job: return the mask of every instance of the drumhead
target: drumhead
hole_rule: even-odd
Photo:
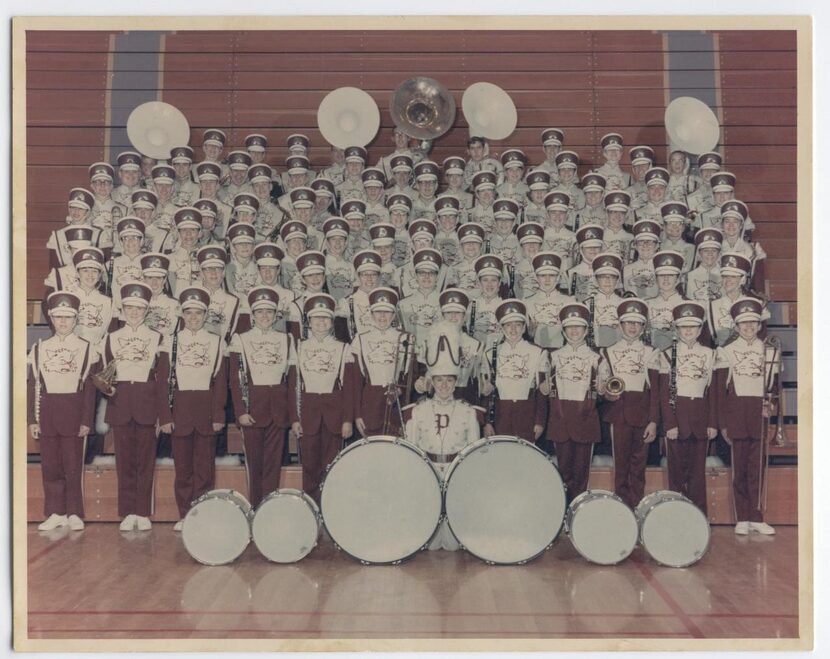
[[[488,562],[502,564],[514,564],[528,561],[543,552],[556,538],[562,527],[566,506],[565,489],[558,470],[543,452],[532,444],[514,437],[497,436],[479,441],[465,448],[448,470],[445,497],[445,506],[449,527],[460,544],[472,554]]]
[[[617,496],[613,493],[601,490],[584,492],[572,502],[568,516],[570,538],[575,549],[590,562],[603,565],[613,565],[620,562],[629,556],[635,547],[638,539],[638,525],[633,511]]]
[[[704,514],[685,497],[677,498],[664,497],[645,513],[640,523],[640,539],[645,548],[654,560],[663,565],[671,567],[684,567],[694,564],[702,558],[708,549],[710,538],[710,527]]]
[[[300,560],[309,554],[317,543],[319,531],[319,515],[317,507],[313,500],[302,492],[291,489],[282,489],[271,493],[259,504],[251,524],[252,537],[257,548],[268,560],[279,563],[292,563]]]
[[[246,499],[237,492],[226,490],[209,492],[195,502],[183,520],[182,531],[182,540],[187,551],[198,562],[208,565],[220,565],[229,563],[239,557],[250,542],[249,505]]]
[[[321,507],[324,524],[333,541],[345,552],[366,563],[392,563],[405,559],[424,547],[437,530],[442,510],[442,497],[440,477],[423,452],[407,442],[378,437],[359,441],[340,453],[331,465],[321,488]]]

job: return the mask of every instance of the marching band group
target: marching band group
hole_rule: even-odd
[[[96,405],[106,400],[105,420],[114,434],[121,530],[149,530],[158,436],[169,435],[175,470],[174,496],[182,519],[195,499],[213,488],[217,440],[226,428],[229,409],[242,432],[251,505],[278,488],[287,436],[297,437],[305,491],[317,498],[325,469],[350,438],[397,434],[420,448],[443,471],[462,448],[483,436],[514,435],[554,453],[571,501],[587,488],[594,447],[606,436],[612,444],[615,492],[633,508],[643,496],[649,446],[664,437],[669,486],[706,511],[705,463],[710,441],[720,434],[731,448],[737,534],[775,532],[763,519],[760,485],[764,419],[775,413],[764,397],[777,373],[763,338],[768,312],[762,295],[765,254],[756,240],[747,206],[735,197],[736,180],[715,152],[700,155],[696,175],[682,150],[671,153],[667,169],[655,165],[655,151],[644,145],[630,149],[630,172],[620,165],[624,140],[615,132],[602,137],[603,165],[579,178],[579,155],[563,148],[563,130],[542,130],[543,163],[530,169],[523,151],[510,148],[495,159],[483,137],[468,140],[468,158],[448,157],[439,167],[397,130],[394,151],[370,167],[364,147],[332,148],[331,166],[312,171],[305,135],[290,135],[285,172],[265,164],[266,137],[248,135],[244,149],[224,155],[225,133],[205,130],[201,163],[188,145],[172,149],[169,162],[157,163],[132,151],[119,154],[116,169],[102,161],[89,167],[90,187],[70,190],[66,223],[47,242],[51,266],[43,305],[54,335],[35,344],[29,354],[29,429],[40,442],[46,520],[38,528],[84,528],[82,473],[87,437],[94,433]]]

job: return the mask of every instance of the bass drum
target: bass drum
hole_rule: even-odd
[[[321,488],[321,507],[324,524],[332,539],[339,548],[365,564],[379,564],[398,563],[426,547],[437,529],[441,518],[442,504],[441,478],[424,452],[410,443],[391,436],[374,436],[356,442],[344,449],[330,465]]]
[[[187,551],[195,560],[206,565],[222,565],[230,563],[239,557],[249,544],[251,536],[250,523],[252,508],[246,498],[238,492],[228,489],[216,489],[205,494],[195,501],[183,520],[182,531],[182,540]]]
[[[567,526],[572,544],[579,554],[592,563],[603,565],[614,565],[626,559],[633,552],[638,540],[638,527],[637,520],[632,510],[613,492],[602,490],[588,490],[577,497],[571,502],[567,515]]]
[[[257,508],[251,524],[253,541],[262,555],[270,561],[280,563],[294,563],[308,555],[317,544],[321,519],[318,506],[307,494],[298,490],[285,488],[272,492],[263,499]]]
[[[706,515],[687,498],[678,492],[663,490],[648,495],[641,500],[634,512],[638,520],[640,541],[652,558],[660,564],[671,567],[687,567],[699,561],[707,552],[710,541],[710,528]]]
[[[522,564],[538,556],[554,542],[562,527],[566,506],[565,487],[556,466],[544,452],[529,442],[512,436],[495,436],[470,444],[458,454],[446,473],[445,508],[449,527],[457,540],[471,554],[491,564]]]

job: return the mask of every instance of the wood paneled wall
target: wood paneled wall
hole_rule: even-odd
[[[269,162],[281,166],[286,154],[283,140],[292,132],[305,132],[312,140],[311,158],[314,166],[326,165],[329,151],[316,126],[316,109],[326,93],[339,86],[357,86],[372,94],[381,109],[381,130],[369,149],[372,162],[391,149],[392,122],[387,107],[393,89],[408,76],[433,76],[452,91],[459,106],[464,88],[475,82],[488,81],[506,88],[518,108],[519,126],[510,138],[493,146],[496,152],[513,145],[524,149],[534,163],[543,158],[538,136],[544,127],[555,126],[565,129],[567,147],[578,151],[583,161],[580,174],[601,161],[597,144],[601,135],[612,130],[622,133],[627,145],[650,144],[663,164],[668,153],[662,117],[678,70],[684,72],[682,93],[715,98],[722,125],[721,147],[729,169],[738,176],[738,197],[747,202],[759,228],[757,235],[769,254],[770,291],[774,300],[796,300],[796,37],[794,32],[727,31],[711,34],[710,46],[685,45],[664,33],[640,31],[406,32],[381,31],[247,32],[183,32],[162,34],[157,53],[118,51],[115,32],[27,32],[27,93],[29,273],[28,296],[40,297],[47,266],[43,246],[49,232],[64,222],[66,194],[71,186],[87,185],[86,166],[128,148],[122,125],[111,118],[135,101],[123,82],[136,79],[136,89],[181,108],[192,127],[191,144],[199,146],[203,129],[213,126],[227,131],[232,149],[239,146],[249,132],[263,132],[269,139]],[[433,158],[439,161],[450,154],[463,154],[467,130],[461,111],[452,130],[434,143]],[[149,66],[159,75],[146,76]]]

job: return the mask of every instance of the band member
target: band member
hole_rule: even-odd
[[[90,247],[93,234],[93,227],[79,226],[68,227],[65,233],[67,247],[71,253],[69,259],[65,264],[52,269],[44,280],[45,294],[42,306],[45,316],[48,311],[45,300],[52,291],[75,289],[78,285],[78,274],[75,268],[74,255],[80,250]]]
[[[631,183],[627,190],[631,197],[631,209],[636,212],[648,203],[648,194],[645,182],[645,174],[653,165],[655,158],[654,150],[647,146],[641,145],[636,146],[629,150],[629,157],[631,164]]]
[[[656,351],[643,342],[645,324],[649,310],[644,301],[635,298],[623,300],[617,307],[623,337],[615,344],[601,351],[603,359],[600,365],[598,387],[604,399],[611,402],[604,409],[603,420],[610,423],[614,462],[614,491],[630,507],[635,508],[643,497],[645,484],[645,471],[649,445],[656,437],[659,418],[659,365]],[[610,392],[606,386],[610,377],[620,379],[624,386],[622,393]]]
[[[365,202],[365,195],[361,175],[364,168],[367,157],[367,151],[363,147],[355,146],[349,146],[344,151],[345,169],[343,182],[336,186],[336,191],[338,196],[341,201],[341,207],[344,202],[351,200],[359,200]]]
[[[242,433],[248,484],[249,501],[255,508],[265,495],[278,489],[286,434],[290,425],[289,416],[287,376],[290,367],[296,363],[295,347],[292,335],[275,330],[274,326],[280,302],[278,293],[270,287],[253,287],[247,295],[253,318],[253,327],[246,332],[234,334],[229,348],[230,386],[235,416]]]
[[[460,247],[460,259],[453,267],[457,280],[457,287],[465,291],[468,295],[473,296],[476,292],[478,281],[475,263],[482,254],[486,231],[482,225],[472,222],[468,222],[459,226],[457,231]]]
[[[386,179],[382,170],[375,168],[367,168],[362,171],[361,177],[364,188],[364,193],[366,200],[366,226],[369,230],[376,222],[387,222],[389,218],[389,213],[385,206],[385,199],[384,190],[386,183]]]
[[[170,336],[178,325],[181,310],[178,300],[168,296],[168,286],[169,258],[163,254],[155,253],[147,253],[141,257],[142,281],[150,287],[152,295],[144,321],[147,326],[165,336]]]
[[[498,177],[496,173],[491,171],[482,171],[475,174],[472,178],[472,187],[475,201],[473,206],[469,213],[469,220],[483,226],[488,234],[493,230],[494,220],[494,215],[493,206],[495,199],[495,190]]]
[[[459,452],[466,446],[479,440],[479,419],[483,411],[456,397],[457,367],[450,358],[440,360],[430,370],[427,376],[435,393],[431,398],[424,397],[416,403],[405,408],[406,428],[406,438],[424,452],[442,477]],[[450,551],[458,550],[460,546],[449,528],[447,521],[443,519],[439,528],[429,545],[429,550],[444,549]]]
[[[439,169],[437,164],[428,160],[423,160],[416,164],[413,171],[415,178],[415,187],[418,193],[413,199],[412,215],[413,219],[419,219],[424,218],[434,221],[436,216],[434,205],[436,200],[435,196],[438,186],[438,179]]]
[[[250,311],[247,302],[247,295],[256,283],[258,275],[258,270],[253,255],[256,232],[253,225],[239,223],[231,226],[228,231],[228,236],[231,254],[230,261],[225,269],[224,281],[227,291],[240,300],[236,332],[245,332],[252,326]]]
[[[209,292],[210,300],[205,321],[205,329],[209,332],[218,336],[227,343],[230,337],[236,330],[239,312],[240,299],[234,295],[227,292],[223,287],[227,254],[220,246],[208,246],[200,248],[196,255],[201,270],[202,280],[202,286]]]
[[[589,346],[594,347],[607,347],[614,344],[621,339],[621,331],[617,314],[617,308],[622,300],[616,292],[622,268],[622,260],[615,253],[601,253],[592,262],[592,268],[597,284],[597,291],[587,302],[591,315],[591,322],[593,326],[589,328]]]
[[[110,270],[110,283],[115,306],[120,310],[120,290],[127,283],[141,280],[141,266],[140,262],[144,240],[144,223],[136,217],[127,216],[117,222],[116,229],[122,252],[114,258]]]
[[[120,204],[124,207],[129,207],[132,193],[140,188],[141,170],[141,154],[130,151],[118,153],[116,160],[116,164],[118,168],[118,177],[121,184],[112,190],[111,197],[115,202]]]
[[[605,194],[604,201],[607,217],[604,234],[604,240],[607,251],[614,253],[621,258],[624,264],[629,259],[630,245],[634,235],[625,230],[624,224],[629,216],[631,200],[630,194],[622,189]]]
[[[437,231],[434,241],[434,245],[441,253],[443,261],[448,266],[455,266],[461,258],[461,251],[457,228],[461,206],[458,198],[447,194],[439,196],[435,201],[434,208],[436,216]]]
[[[162,335],[143,323],[153,292],[144,282],[131,282],[122,289],[122,307],[125,323],[123,327],[109,334],[103,347],[104,367],[115,361],[115,391],[108,399],[105,420],[113,430],[118,484],[118,513],[123,519],[119,527],[121,531],[151,530],[150,516],[152,509],[153,480],[156,452],[156,438],[158,429],[171,423],[172,417],[168,399],[169,364],[167,348],[162,342]]]
[[[193,204],[194,208],[200,211],[201,217],[201,228],[199,236],[198,245],[203,246],[213,245],[225,247],[225,237],[218,231],[218,207],[215,199],[199,198]]]
[[[413,366],[414,347],[412,336],[395,328],[393,322],[399,297],[394,290],[387,288],[376,288],[368,295],[372,318],[372,325],[356,336],[351,343],[351,349],[358,368],[356,372],[358,379],[355,389],[355,422],[358,432],[365,437],[377,435],[398,435],[401,431],[401,405],[405,405],[398,387],[401,381]]]
[[[564,273],[572,267],[571,256],[576,240],[575,233],[566,227],[573,224],[570,215],[571,198],[567,193],[559,191],[551,191],[546,196],[544,201],[547,213],[543,250],[556,253],[562,260],[562,266]]]
[[[440,317],[440,303],[439,299],[440,291],[438,284],[442,262],[440,254],[437,250],[426,248],[415,252],[412,259],[412,266],[415,272],[417,287],[412,293],[402,298],[399,306],[403,327],[408,332],[414,335],[417,343],[423,342],[428,333],[430,328]]]
[[[285,253],[274,243],[261,243],[255,247],[254,256],[257,265],[258,275],[256,286],[265,286],[275,291],[278,296],[278,306],[274,329],[283,332],[287,331],[287,323],[291,315],[291,310],[295,308],[298,319],[300,316],[299,311],[293,303],[294,293],[280,285],[280,277],[281,263]]]
[[[318,178],[324,178],[331,181],[333,187],[343,182],[345,173],[345,156],[344,149],[332,145],[330,149],[330,165],[321,170],[318,174]],[[332,199],[336,196],[332,191]]]
[[[188,146],[179,146],[170,150],[171,155],[170,163],[175,173],[175,179],[173,183],[173,192],[172,199],[174,204],[181,207],[190,206],[201,196],[198,184],[193,180],[192,167],[194,156],[193,150]]]
[[[49,531],[64,525],[75,531],[84,529],[83,485],[83,466],[86,441],[94,422],[95,389],[89,379],[90,371],[97,368],[98,354],[92,345],[74,332],[80,304],[78,296],[65,290],[51,293],[47,299],[47,307],[54,333],[50,338],[38,341],[30,351],[28,359],[30,374],[28,385],[28,427],[33,438],[39,440],[44,498],[44,514],[47,518],[37,528],[41,531]]]
[[[586,203],[584,194],[578,186],[578,180],[577,171],[579,164],[579,157],[574,151],[561,151],[556,155],[556,160],[559,180],[555,190],[569,195],[571,205],[569,209],[572,213],[581,213]],[[578,226],[573,226],[574,230],[578,229]]]
[[[523,216],[525,222],[534,222],[543,225],[547,222],[547,210],[545,204],[545,199],[550,189],[551,183],[551,178],[549,172],[540,170],[533,170],[527,174],[525,179],[529,189],[528,195],[524,203]]]
[[[395,148],[392,153],[382,157],[375,166],[380,169],[388,179],[392,179],[395,171],[395,163],[401,156],[405,156],[412,161],[420,159],[421,155],[419,151],[415,151],[409,147],[409,138],[401,128],[395,127],[393,130],[392,138]]]
[[[66,221],[66,226],[51,233],[47,242],[46,246],[49,251],[49,268],[58,268],[71,262],[73,252],[68,242],[67,232],[76,226],[86,226],[91,228],[90,219],[90,211],[95,202],[92,193],[82,188],[73,188],[69,193],[68,210]],[[96,247],[100,236],[100,229],[93,228],[90,237],[90,244]]]
[[[395,227],[393,261],[396,267],[402,266],[411,258],[412,246],[408,228],[412,205],[412,198],[402,193],[388,194],[386,204],[390,217],[389,223]]]
[[[289,216],[289,209],[290,203],[286,203],[285,208],[271,202],[271,195],[274,174],[272,168],[264,163],[252,165],[248,170],[247,175],[250,184],[250,188],[258,203],[254,223],[261,240],[272,241],[276,240],[279,228]]]
[[[592,262],[603,250],[604,244],[603,240],[604,230],[600,225],[583,225],[576,231],[576,245],[578,245],[578,262],[570,268],[562,285],[579,301],[584,301],[593,296],[597,290],[597,284],[593,273]]]
[[[659,167],[652,167],[645,172],[644,180],[648,199],[647,203],[636,212],[635,220],[649,219],[656,222],[660,223],[662,219],[660,210],[663,203],[666,202],[666,191],[669,179],[669,173],[665,168]]]
[[[453,288],[443,291],[439,298],[443,318],[432,326],[426,338],[418,347],[419,377],[415,383],[415,390],[420,394],[428,393],[428,382],[425,375],[440,359],[451,358],[458,368],[456,383],[458,390],[457,396],[472,404],[478,401],[478,387],[484,355],[483,343],[469,336],[464,325],[469,323],[470,305],[470,298],[463,290]]]
[[[315,250],[322,250],[325,238],[323,233],[317,230],[311,223],[314,207],[316,203],[316,194],[312,188],[303,186],[294,188],[289,194],[291,202],[291,207],[290,216],[296,221],[302,222],[306,226],[308,237],[308,248]]]
[[[504,180],[496,189],[496,194],[499,199],[510,199],[516,202],[520,208],[526,203],[529,187],[522,180],[527,160],[524,152],[518,149],[506,149],[501,156],[501,162],[504,172]]]
[[[669,489],[684,494],[705,514],[707,509],[705,478],[705,464],[709,441],[717,436],[717,412],[715,390],[711,385],[715,355],[715,351],[698,343],[706,312],[699,302],[685,301],[674,307],[672,314],[677,337],[668,348],[661,350],[659,359],[661,415],[665,431]]]
[[[169,278],[171,283],[173,296],[177,298],[180,291],[194,283],[198,282],[201,276],[198,259],[196,257],[198,239],[201,229],[201,213],[197,208],[185,207],[175,212],[174,220],[178,236],[178,247],[170,255],[170,271]]]
[[[667,190],[667,200],[686,202],[688,196],[696,190],[700,183],[700,181],[697,177],[690,174],[690,164],[687,154],[681,150],[673,150],[670,155],[669,162],[669,166],[670,178]]]
[[[687,298],[701,302],[708,311],[709,303],[721,296],[721,285],[720,258],[723,235],[719,229],[709,228],[696,232],[695,237],[696,255],[699,265],[687,273],[685,280],[684,289]]]
[[[427,219],[412,220],[408,230],[410,237],[413,254],[423,249],[432,249],[434,245],[434,240],[437,230],[434,221]],[[411,254],[409,260],[397,269],[394,278],[395,287],[399,290],[401,296],[406,297],[418,288],[414,259]],[[442,259],[438,275],[437,286],[439,291],[447,285],[447,268]]]
[[[378,253],[381,258],[381,267],[378,282],[378,286],[383,287],[392,287],[394,283],[394,276],[397,268],[393,260],[395,249],[395,237],[396,231],[394,226],[388,223],[379,222],[371,227],[370,231],[370,235],[372,243],[372,250]]]
[[[296,265],[299,273],[294,287],[295,297],[290,306],[290,313],[288,319],[287,330],[294,336],[295,341],[299,341],[303,334],[303,310],[305,302],[308,298],[325,292],[325,257],[322,252],[314,251],[306,251],[297,258]]]
[[[285,161],[286,170],[283,174],[282,178],[275,174],[274,175],[280,182],[282,193],[277,199],[276,206],[280,208],[282,212],[289,216],[290,212],[290,192],[296,188],[308,186],[313,177],[310,167],[310,162],[307,156],[298,153],[288,156]]]
[[[683,238],[683,234],[688,222],[688,210],[685,203],[673,201],[662,204],[660,208],[664,230],[664,237],[660,249],[664,251],[674,251],[681,254],[684,259],[684,273],[689,271],[694,266],[694,246]]]
[[[733,341],[717,349],[715,369],[719,424],[723,437],[731,446],[732,484],[736,520],[735,533],[741,535],[756,532],[763,535],[775,535],[775,529],[763,521],[763,480],[767,467],[763,462],[763,443],[770,439],[763,436],[763,429],[769,426],[762,420],[776,413],[766,398],[766,393],[774,390],[776,377],[780,377],[777,367],[779,356],[775,347],[767,344],[758,337],[763,306],[761,302],[753,298],[741,298],[731,306],[731,314],[736,324],[738,335]]]
[[[723,251],[741,254],[750,260],[751,268],[748,284],[749,290],[763,290],[765,286],[765,273],[766,253],[757,241],[751,243],[743,238],[746,234],[745,227],[748,216],[747,206],[741,201],[732,199],[726,202],[721,206],[721,223],[723,230]]]
[[[131,201],[130,213],[134,215],[144,222],[145,230],[144,248],[149,252],[164,253],[170,253],[175,249],[176,233],[172,220],[172,216],[165,217],[163,223],[158,213],[158,197],[154,192],[144,189],[140,189],[133,193]]]
[[[587,306],[581,303],[570,303],[562,307],[559,314],[566,345],[550,353],[550,374],[545,371],[546,391],[550,398],[549,410],[547,420],[546,438],[554,443],[559,469],[565,483],[569,502],[587,489],[594,444],[601,440],[600,425],[596,402],[598,373],[600,366],[600,355],[586,344],[586,337],[590,313]]]
[[[308,338],[300,341],[297,350],[297,367],[289,372],[289,398],[292,429],[300,442],[303,482],[303,490],[319,501],[319,488],[326,466],[332,462],[342,447],[343,441],[351,436],[355,389],[354,360],[349,345],[337,340],[333,333],[333,320],[336,302],[328,294],[316,294],[305,300],[303,311],[308,320],[309,331]]]
[[[282,174],[281,183],[284,190],[289,191],[299,186],[307,186],[309,182],[316,177],[314,170],[310,168],[309,154],[310,140],[305,134],[293,133],[286,138],[286,146],[288,150],[288,158],[300,157],[305,159],[307,164],[306,167],[305,179],[300,183],[296,178],[291,180],[291,173],[287,171]]]
[[[152,170],[158,163],[157,159],[144,155],[141,160],[141,185],[148,189],[153,190]]]
[[[494,220],[493,229],[489,237],[490,241],[490,253],[499,256],[505,263],[508,269],[512,269],[518,260],[519,250],[519,243],[514,228],[520,209],[519,204],[511,199],[497,199],[493,205]]]
[[[204,158],[203,162],[213,165],[219,168],[217,181],[227,178],[229,174],[229,170],[226,164],[222,162],[222,155],[227,139],[225,132],[218,129],[210,128],[203,132],[202,150]],[[198,164],[192,166],[192,173],[195,180],[199,180],[198,171]]]
[[[536,255],[540,253],[544,238],[544,229],[543,225],[535,222],[527,221],[518,226],[516,234],[521,250],[521,257],[518,261],[513,271],[514,279],[514,294],[519,299],[525,299],[535,293],[540,286],[536,279],[533,261]]]
[[[246,149],[252,161],[252,165],[258,164],[264,162],[266,158],[266,150],[268,146],[267,136],[255,133],[246,136],[244,141]]]
[[[485,351],[486,364],[484,368],[482,392],[485,396],[495,396],[495,400],[490,402],[484,433],[487,437],[494,435],[513,435],[534,443],[540,438],[545,427],[548,386],[545,380],[549,367],[547,351],[523,339],[527,321],[526,305],[519,300],[509,299],[501,303],[495,312],[504,334],[504,340]]]
[[[391,160],[392,176],[388,177],[390,180],[390,186],[387,191],[387,203],[390,196],[395,195],[406,195],[411,201],[417,195],[417,191],[410,185],[412,176],[412,172],[414,165],[414,158],[408,155],[403,154],[393,156]]]
[[[465,166],[464,179],[465,187],[469,189],[476,189],[475,174],[482,172],[486,172],[494,175],[493,180],[493,188],[503,180],[503,168],[500,162],[489,155],[489,146],[486,138],[478,136],[471,136],[467,142],[467,151],[469,158]]]
[[[307,251],[307,228],[303,223],[291,220],[284,223],[279,229],[280,237],[285,250],[281,260],[281,283],[283,287],[293,291],[296,296],[302,289],[302,282],[297,264],[298,258]]]
[[[90,214],[91,225],[102,231],[98,246],[102,248],[113,248],[113,229],[115,224],[126,215],[126,207],[112,199],[111,195],[113,188],[114,170],[109,163],[97,162],[89,166],[90,186],[94,196],[94,204]]]
[[[225,357],[226,344],[222,338],[206,330],[205,323],[211,298],[208,290],[196,286],[185,288],[179,296],[184,327],[171,335],[171,366],[168,396],[172,398],[172,422],[161,425],[160,430],[171,435],[175,472],[174,493],[180,519],[172,530],[181,531],[183,519],[194,501],[213,488],[215,477],[216,434],[224,428],[228,381],[227,363]]]
[[[711,176],[709,183],[711,187],[714,201],[714,206],[697,217],[697,228],[703,228],[712,227],[721,228],[721,214],[723,205],[727,202],[735,199],[735,188],[738,178],[731,172],[719,171]],[[755,228],[755,224],[747,214],[742,227],[744,233],[751,233]]]
[[[556,157],[561,150],[565,139],[564,133],[561,129],[555,128],[547,128],[542,131],[541,138],[545,159],[537,168],[549,173],[551,177],[550,185],[555,186],[558,184],[558,168],[556,162]]]
[[[336,198],[335,185],[331,179],[319,177],[311,182],[310,186],[315,193],[315,205],[312,213],[311,226],[319,231],[323,231],[323,225],[326,220],[336,216],[335,201]]]
[[[338,301],[351,294],[354,290],[356,275],[352,262],[344,256],[346,249],[349,232],[349,225],[347,221],[338,217],[332,217],[324,222],[323,229],[325,237],[325,266],[326,290]]]
[[[623,268],[623,286],[625,291],[634,293],[637,298],[646,299],[656,296],[658,292],[656,275],[654,269],[653,258],[656,253],[660,240],[661,229],[660,224],[651,220],[638,220],[632,228],[633,237],[632,242],[633,249],[636,254],[636,259],[629,258],[630,262]]]
[[[581,183],[581,188],[585,196],[585,205],[580,212],[580,224],[596,224],[607,228],[607,217],[606,204],[603,204],[603,198],[608,184],[604,176],[595,172],[591,172],[583,177]]]
[[[342,203],[341,208],[342,215],[347,221],[349,225],[349,233],[347,246],[345,254],[346,258],[351,258],[357,253],[371,247],[371,238],[366,228],[365,222],[366,210],[365,202],[359,199],[352,199]]]
[[[561,269],[561,259],[559,255],[552,252],[543,252],[534,256],[533,263],[535,277],[540,287],[535,293],[524,300],[528,313],[528,326],[533,339],[533,343],[544,348],[561,348],[564,342],[559,316],[561,309],[567,304],[575,302],[574,298],[563,294],[557,286]]]
[[[227,204],[232,205],[232,202],[237,194],[250,192],[250,185],[247,175],[248,170],[253,163],[250,156],[246,151],[236,150],[228,154],[227,161],[229,172],[229,176],[224,185],[221,185],[217,195],[220,200]],[[183,205],[190,205],[191,201],[185,198]]]
[[[214,226],[208,231],[203,231],[203,239],[207,240],[210,235],[210,242],[223,240],[230,222],[232,207],[219,199],[218,194],[220,183],[227,175],[228,168],[224,163],[202,162],[196,165],[196,171],[200,192],[200,199],[206,199],[211,201],[216,205],[217,213]]]
[[[671,343],[674,337],[672,326],[674,308],[684,300],[678,289],[679,276],[683,268],[683,257],[679,253],[668,251],[660,251],[652,258],[658,287],[658,295],[645,300],[649,307],[649,325],[651,329],[650,343],[658,350],[666,349]]]
[[[488,349],[502,338],[502,329],[496,313],[504,298],[500,294],[504,277],[505,268],[503,260],[495,254],[487,254],[478,258],[475,265],[478,282],[478,295],[473,296],[476,302],[475,309],[471,311],[471,334]]]
[[[698,216],[714,208],[715,204],[712,188],[710,184],[712,176],[720,170],[723,163],[721,155],[716,152],[708,152],[698,156],[698,169],[700,177],[700,185],[686,197],[685,201],[689,208],[690,216],[693,221],[693,227],[699,227],[699,221]]]
[[[606,177],[608,191],[627,189],[631,183],[631,178],[629,174],[621,169],[619,164],[621,159],[623,147],[623,139],[621,135],[617,133],[608,133],[601,138],[600,144],[605,162],[596,172]]]
[[[364,250],[354,255],[351,265],[358,285],[354,292],[338,301],[335,316],[335,334],[339,340],[349,343],[358,335],[372,328],[373,322],[369,293],[377,287],[381,265],[381,259],[379,254],[371,250]]]
[[[107,332],[115,328],[115,324],[113,302],[111,298],[101,292],[102,277],[104,273],[104,254],[100,249],[93,247],[86,247],[78,250],[73,256],[73,260],[78,278],[78,285],[70,289],[80,300],[74,332],[89,342],[97,351]]]
[[[745,289],[751,268],[751,262],[741,254],[726,253],[721,256],[720,269],[722,288],[722,296],[710,302],[707,316],[710,335],[715,345],[722,346],[726,344],[733,335],[735,330],[735,324],[731,312],[732,305],[741,298],[746,296]],[[762,339],[766,335],[765,322],[770,316],[769,310],[764,306],[761,317],[762,325],[760,330]]]
[[[156,220],[155,224],[162,229],[175,228],[174,217],[179,208],[174,202],[173,198],[174,192],[174,183],[176,175],[174,168],[165,164],[154,166],[152,170],[152,191],[157,195]]]
[[[464,177],[464,171],[466,166],[466,162],[463,158],[456,156],[450,156],[443,161],[442,166],[446,184],[444,194],[451,195],[458,199],[466,217],[466,211],[472,208],[474,201],[473,194],[465,190]]]
[[[230,203],[232,203],[234,216],[232,226],[235,224],[244,224],[253,226],[255,230],[258,241],[265,241],[268,237],[260,233],[257,223],[257,217],[259,209],[259,199],[251,192],[243,192],[234,196]]]

